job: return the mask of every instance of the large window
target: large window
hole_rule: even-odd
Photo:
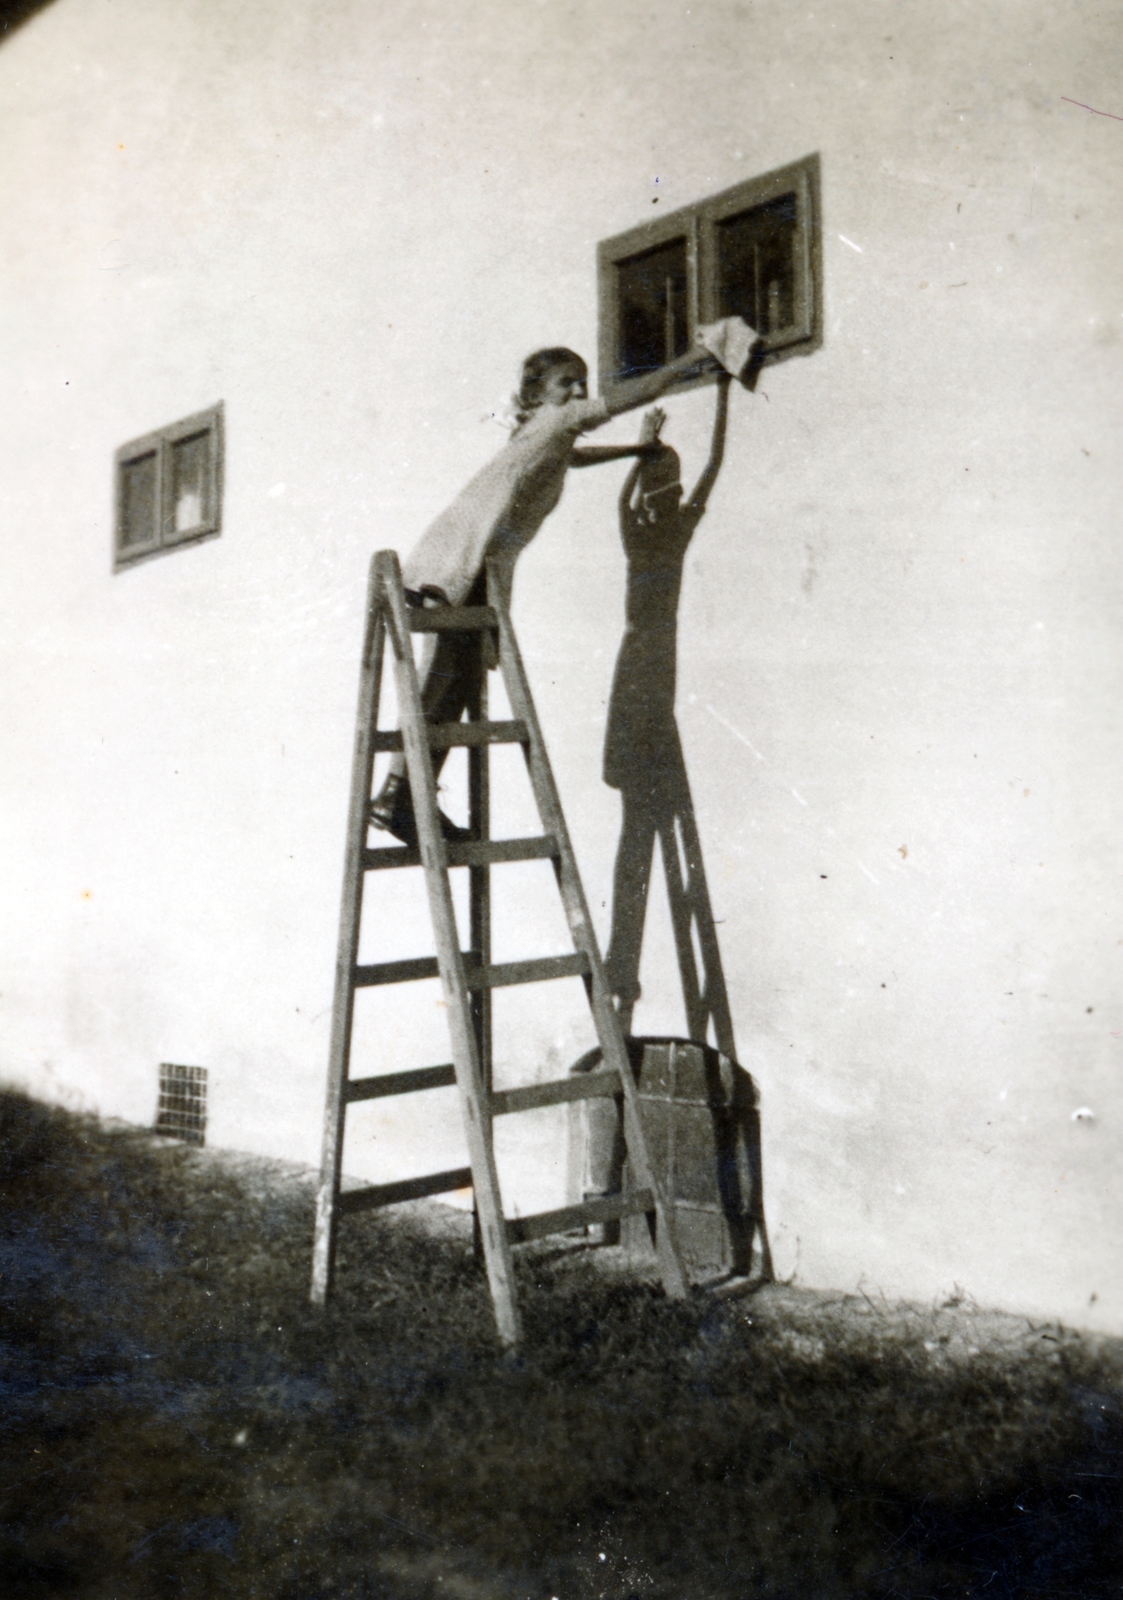
[[[222,403],[122,446],[116,453],[116,500],[114,564],[118,569],[162,551],[218,535],[221,528],[222,459]]]
[[[598,249],[600,390],[607,394],[622,380],[657,369],[689,346],[698,326],[734,314],[742,316],[762,337],[764,364],[811,352],[822,343],[822,293],[819,158],[815,154],[782,169],[747,181],[710,198],[648,222],[602,243]]]

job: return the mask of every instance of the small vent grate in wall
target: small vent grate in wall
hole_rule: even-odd
[[[202,1146],[204,1142],[207,1096],[207,1068],[163,1063],[160,1067],[158,1108],[156,1132]]]

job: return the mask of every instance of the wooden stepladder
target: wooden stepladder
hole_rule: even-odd
[[[523,665],[497,575],[488,569],[488,606],[407,606],[396,552],[382,550],[371,563],[346,844],[320,1187],[317,1201],[311,1299],[321,1305],[329,1294],[339,1219],[353,1212],[472,1186],[482,1245],[500,1340],[511,1347],[521,1339],[511,1257],[511,1245],[634,1213],[647,1215],[666,1292],[677,1299],[687,1292],[672,1223],[646,1150],[635,1085]],[[622,1095],[628,1157],[637,1182],[634,1191],[527,1217],[504,1217],[492,1140],[493,1117],[574,1100]],[[584,981],[605,1065],[592,1073],[496,1092],[491,1087],[490,991],[496,987],[577,975]],[[340,1192],[346,1107],[358,1101],[454,1085],[459,1093],[470,1167]],[[349,1076],[355,993],[361,987],[428,979],[439,976],[451,1035],[452,1063],[357,1078]],[[494,965],[490,958],[490,868],[501,862],[550,859],[574,946],[571,954]],[[358,953],[366,873],[418,866],[424,871],[437,956],[360,966]],[[481,636],[480,687],[465,721],[435,725],[424,718],[411,635],[446,631]],[[521,744],[543,832],[536,837],[496,841],[489,837],[487,749],[496,742]],[[420,845],[367,846],[373,765],[377,751],[404,750]],[[448,842],[441,831],[430,750],[458,746],[469,749],[470,842]],[[498,663],[514,719],[498,723],[487,719],[487,658],[483,646],[498,637]],[[383,658],[388,645],[395,673],[401,732],[377,729]],[[462,866],[470,872],[470,950],[461,951],[448,873]]]

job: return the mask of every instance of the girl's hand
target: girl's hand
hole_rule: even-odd
[[[646,412],[642,420],[639,440],[641,444],[648,445],[658,443],[662,427],[666,419],[666,414],[663,408],[657,406]]]

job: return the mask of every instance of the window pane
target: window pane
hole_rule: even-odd
[[[173,528],[176,533],[183,533],[207,524],[211,520],[207,489],[209,480],[210,432],[205,430],[172,443],[170,451],[172,480]]]
[[[792,193],[721,221],[717,224],[719,316],[740,315],[761,335],[774,335],[795,324],[795,244],[798,221],[796,194]]]
[[[617,263],[620,341],[616,377],[625,378],[656,370],[688,348],[686,240],[678,239]]]
[[[133,460],[122,463],[120,469],[120,511],[119,546],[123,549],[153,542],[157,533],[157,457],[154,451]]]

